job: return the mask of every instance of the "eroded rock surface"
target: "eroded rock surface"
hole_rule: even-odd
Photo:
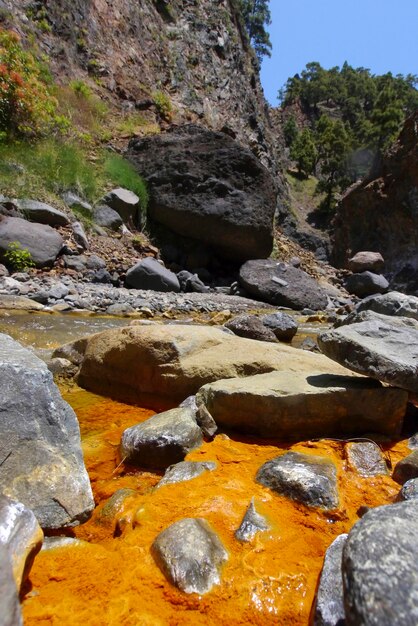
[[[0,544],[0,626],[23,626],[20,604],[15,581],[13,577],[13,572],[9,554],[6,548]]]
[[[346,626],[345,615],[343,589],[342,566],[342,553],[348,534],[340,534],[332,543],[327,550],[325,556],[317,592],[313,622],[313,626]]]
[[[357,305],[356,310],[358,312],[369,310],[371,310],[381,314],[392,316],[399,316],[411,318],[418,320],[418,297],[411,295],[407,295],[397,291],[392,291],[385,294],[371,296],[365,299]]]
[[[255,537],[257,533],[268,530],[270,527],[266,519],[256,511],[254,500],[253,497],[246,511],[242,521],[238,529],[235,531],[235,538],[242,542],[249,542]]]

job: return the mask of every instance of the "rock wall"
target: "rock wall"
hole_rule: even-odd
[[[334,221],[333,260],[337,266],[344,267],[351,255],[361,250],[379,251],[385,259],[384,273],[391,279],[391,286],[412,293],[418,293],[418,111],[406,121],[398,139],[372,175],[349,190],[343,199]]]
[[[268,107],[260,85],[257,60],[249,44],[234,0],[42,0],[30,3],[26,0],[4,0],[0,3],[7,18],[26,40],[37,42],[50,61],[57,80],[64,83],[75,77],[88,80],[107,99],[116,99],[126,108],[145,108],[153,106],[153,93],[160,90],[169,96],[175,111],[175,123],[196,122],[208,128],[226,131],[252,150],[272,172],[280,169],[276,140],[271,128]]]

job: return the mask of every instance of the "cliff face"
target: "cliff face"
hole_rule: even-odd
[[[2,17],[21,33],[23,39],[35,41],[48,58],[56,79],[63,84],[74,78],[90,81],[99,94],[123,107],[152,108],[152,96],[159,90],[168,95],[173,106],[175,123],[196,122],[208,128],[226,131],[252,150],[271,171],[276,172],[279,168],[278,153],[259,79],[257,65],[242,26],[234,0],[39,0],[33,3],[26,0],[2,0]]]
[[[343,199],[335,219],[334,227],[333,260],[337,266],[344,266],[349,256],[361,250],[380,251],[385,259],[385,273],[391,280],[391,286],[403,289],[413,293],[418,293],[418,111],[406,121],[398,139],[372,177],[364,181],[350,190]]]

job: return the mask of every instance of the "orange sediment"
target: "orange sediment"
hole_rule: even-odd
[[[23,603],[25,625],[84,626],[129,626],[264,625],[307,625],[325,550],[336,536],[349,530],[358,518],[357,512],[360,506],[374,506],[394,501],[400,487],[387,476],[363,478],[349,468],[344,457],[344,443],[335,441],[302,442],[292,445],[233,436],[220,435],[187,456],[187,460],[217,462],[217,468],[190,481],[154,488],[162,474],[119,466],[118,446],[123,429],[149,417],[152,412],[113,402],[79,390],[65,396],[77,412],[81,426],[86,464],[90,474],[97,506],[90,521],[74,529],[74,536],[89,543],[42,552],[36,559],[30,575],[31,589]],[[153,560],[150,548],[156,536],[171,523],[186,517],[204,517],[217,533],[229,554],[229,560],[223,567],[221,584],[203,597],[182,593],[169,583]],[[326,456],[334,461],[338,471],[340,506],[336,512],[328,513],[308,508],[276,494],[255,482],[255,476],[262,463],[289,449]],[[242,544],[233,537],[253,496],[257,511],[268,519],[270,530],[260,533],[249,543]],[[107,502],[116,490],[131,489],[109,512]],[[406,454],[404,443],[391,446],[391,458],[393,463]]]

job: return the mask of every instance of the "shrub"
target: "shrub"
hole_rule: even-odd
[[[70,82],[70,87],[74,92],[74,93],[83,98],[89,99],[91,96],[91,90],[89,86],[83,81],[78,79]]]
[[[61,122],[56,117],[57,101],[51,94],[47,85],[43,80],[43,70],[40,64],[31,53],[22,48],[19,37],[14,31],[0,29],[0,131],[8,138],[12,136],[34,136],[43,134],[58,126]]]
[[[8,266],[15,271],[23,271],[27,269],[36,266],[31,256],[30,252],[26,248],[22,248],[20,242],[14,241],[9,243],[7,251],[4,253],[4,257]]]
[[[171,121],[173,109],[172,108],[172,104],[169,97],[164,93],[160,91],[155,91],[152,95],[153,100],[158,112],[162,118],[166,119],[167,121]]]

